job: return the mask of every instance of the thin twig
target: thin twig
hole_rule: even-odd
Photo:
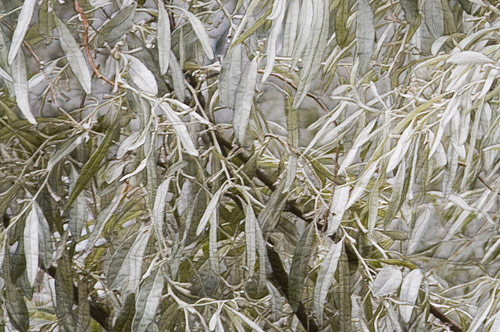
[[[89,24],[88,20],[83,9],[79,4],[79,0],[75,0],[75,9],[79,14],[81,18],[84,28],[84,44],[86,51],[87,57],[91,66],[97,77],[103,80],[110,85],[113,86],[116,84],[103,75],[95,64],[90,50],[88,32]]]

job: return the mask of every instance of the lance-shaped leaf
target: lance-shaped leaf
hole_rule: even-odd
[[[126,55],[126,58],[129,62],[130,66],[129,75],[131,80],[136,87],[148,94],[155,95],[158,93],[158,88],[155,76],[153,74],[139,59],[135,57],[130,55]]]
[[[236,91],[235,104],[233,119],[233,126],[240,145],[244,143],[247,128],[251,109],[253,104],[253,99],[257,76],[257,56],[251,62],[249,66],[244,69],[243,74]]]
[[[222,104],[227,107],[234,110],[235,106],[236,92],[243,74],[243,70],[248,67],[249,62],[248,58],[243,50],[243,46],[240,44],[231,48],[230,48],[224,58],[221,70],[219,85],[219,92]]]
[[[18,331],[25,332],[29,332],[29,315],[25,300],[23,296],[17,289],[14,283],[10,280],[6,280],[4,285],[5,289],[5,298],[4,303],[11,323]]]
[[[68,215],[69,220],[68,225],[72,235],[76,241],[79,241],[81,238],[82,231],[86,223],[88,210],[87,209],[87,203],[86,198],[84,193],[81,193],[77,198],[74,204],[71,205]],[[71,190],[73,190],[78,178],[78,174],[75,168],[72,165],[70,176],[71,185],[70,186]]]
[[[490,58],[482,53],[474,51],[459,51],[452,53],[445,62],[459,65],[476,64],[494,64],[495,62]]]
[[[119,313],[115,321],[112,332],[126,332],[131,331],[132,322],[135,315],[135,295],[136,294],[132,293],[127,295]]]
[[[135,4],[123,8],[114,16],[101,27],[97,36],[97,43],[100,47],[106,42],[112,46],[128,32],[132,28],[134,21],[136,6]]]
[[[45,37],[45,42],[48,46],[52,40],[53,30],[55,27],[55,21],[53,13],[53,8],[49,6],[50,1],[43,1],[41,5],[40,4],[40,9],[38,15],[38,29],[41,36]]]
[[[414,34],[419,26],[421,22],[421,17],[419,13],[418,2],[418,0],[400,0],[399,3],[400,3],[405,15],[406,20],[410,23],[410,30],[409,37],[407,38],[411,38]]]
[[[302,299],[302,294],[307,273],[309,261],[314,251],[315,233],[315,227],[314,223],[310,223],[304,231],[296,247],[292,260],[290,271],[290,275],[288,288],[290,305],[296,310]]]
[[[212,215],[216,213],[216,210],[219,204],[219,201],[221,196],[224,192],[227,186],[223,185],[222,185],[213,196],[206,209],[199,223],[196,231],[196,235],[199,235],[204,231],[207,224]]]
[[[330,211],[330,216],[328,222],[327,235],[331,235],[335,233],[339,226],[342,220],[344,214],[347,208],[347,204],[349,200],[349,194],[351,187],[349,186],[336,186],[335,189],[334,194],[332,199],[332,203]]]
[[[115,132],[119,127],[120,122],[117,115],[113,120],[111,125],[106,132],[104,139],[102,141],[83,168],[67,203],[66,208],[70,207],[87,184],[95,174],[96,174],[100,167],[101,162],[103,161],[112,143]]]
[[[144,331],[148,331],[148,326],[150,325],[154,318],[161,299],[163,289],[164,279],[162,272],[158,269],[146,278],[140,287],[135,306],[135,313],[132,326],[133,326],[133,331],[143,332]]]
[[[374,282],[372,287],[372,291],[375,296],[383,296],[388,295],[392,293],[398,289],[401,283],[402,279],[401,271],[397,268],[393,266],[386,266],[379,272]]]
[[[269,20],[273,20],[271,30],[267,44],[267,51],[266,55],[267,59],[266,67],[262,78],[263,83],[269,76],[273,69],[276,56],[277,48],[277,41],[278,37],[282,30],[282,24],[285,14],[286,4],[286,0],[275,0],[273,3],[273,10],[268,17]]]
[[[341,0],[337,8],[335,20],[335,30],[337,43],[341,48],[345,47],[348,39],[349,31],[348,27],[349,9],[349,0]]]
[[[256,261],[256,252],[257,242],[256,233],[257,231],[256,226],[258,222],[251,204],[247,204],[245,210],[245,230],[246,250],[247,264],[250,276],[252,276],[254,272]]]
[[[324,259],[321,265],[318,275],[314,292],[314,309],[317,317],[322,321],[324,306],[329,289],[334,280],[334,276],[337,269],[338,264],[342,250],[343,244],[342,240],[340,242],[332,244],[328,253]]]
[[[301,58],[305,48],[309,42],[311,35],[311,31],[313,27],[313,21],[314,9],[312,0],[306,0],[301,3],[299,18],[299,28],[298,36],[293,48],[293,57],[292,66],[296,66],[297,63]]]
[[[71,69],[77,78],[80,84],[86,93],[89,94],[91,93],[91,76],[85,58],[82,53],[79,47],[72,34],[65,24],[57,17],[55,19],[56,23],[60,36],[60,44],[62,49],[65,54]]]
[[[179,63],[173,51],[171,51],[170,56],[170,72],[175,93],[178,100],[183,101],[185,98],[185,88],[184,75],[181,68]]]
[[[401,287],[400,296],[400,301],[405,304],[400,305],[400,313],[404,321],[407,323],[409,322],[413,311],[413,307],[418,296],[420,289],[420,285],[422,281],[423,277],[423,272],[419,269],[415,269],[408,274],[404,279]]]
[[[374,19],[373,12],[368,0],[358,0],[358,7],[356,25],[356,29],[357,47],[356,52],[359,58],[359,70],[361,74],[365,73],[371,58],[373,51],[375,34]]]
[[[168,14],[163,4],[160,0],[158,3],[158,13],[157,40],[159,60],[160,70],[161,74],[163,75],[167,72],[170,61],[171,43],[171,39],[170,22]]]
[[[24,54],[21,50],[14,59],[11,66],[11,73],[14,83],[13,82],[14,91],[16,98],[16,102],[18,106],[22,113],[31,124],[36,124],[37,122],[31,112],[29,99],[29,95],[27,77],[26,64]]]
[[[496,296],[491,296],[486,302],[482,304],[480,308],[478,310],[468,329],[467,328],[467,332],[475,332],[479,330],[481,328],[481,332],[483,329],[480,327],[482,326],[484,321],[487,317],[491,310],[496,300]],[[496,294],[496,289],[497,291],[498,287],[497,285],[492,292],[492,294]],[[493,331],[495,330],[491,330],[489,331]]]
[[[38,270],[39,254],[39,214],[41,211],[37,206],[36,202],[33,202],[31,210],[26,219],[23,235],[24,250],[25,254],[26,264],[27,279],[31,286],[33,286],[35,281]]]
[[[411,234],[408,246],[408,253],[412,254],[418,246],[423,236],[429,227],[427,227],[431,216],[431,214],[428,208],[424,208],[413,225]]]
[[[444,13],[442,5],[441,0],[426,0],[423,5],[423,9],[425,24],[430,33],[436,38],[442,36],[444,32]]]
[[[68,251],[64,251],[57,263],[57,267],[55,279],[56,313],[63,326],[66,331],[74,331],[76,328],[76,324],[73,309],[74,301],[73,303],[74,296],[73,273],[71,259]]]
[[[170,106],[168,103],[161,103],[159,105],[166,115],[168,120],[172,126],[174,130],[182,145],[188,154],[195,156],[199,155],[190,136],[186,126],[184,123],[176,113]]]
[[[336,295],[338,300],[339,306],[339,332],[351,332],[352,328],[352,322],[351,324],[352,314],[351,289],[350,280],[350,272],[349,263],[345,247],[347,242],[343,242],[342,249],[338,265],[338,288],[336,291]]]
[[[299,29],[300,7],[300,0],[292,0],[286,11],[286,17],[283,35],[283,47],[282,52],[284,56],[290,56],[292,55],[296,40]]]
[[[163,230],[165,206],[170,182],[172,178],[169,177],[161,183],[156,191],[156,195],[153,207],[153,225],[156,235],[157,241],[164,241]]]
[[[189,11],[179,7],[174,7],[179,10],[180,10],[185,14],[189,21],[206,55],[209,59],[213,59],[214,57],[213,49],[210,45],[209,37],[205,28],[199,18]]]
[[[51,170],[58,162],[71,153],[77,147],[85,141],[88,137],[88,133],[84,133],[72,138],[68,140],[62,144],[50,158],[47,164],[47,169]]]
[[[19,52],[19,49],[24,39],[33,15],[35,5],[37,1],[35,0],[25,0],[17,21],[17,24],[12,37],[11,48],[10,46],[8,57],[8,61],[9,65],[13,64],[14,60]]]
[[[303,57],[304,68],[301,74],[301,79],[294,99],[293,108],[298,108],[309,91],[311,84],[317,77],[321,64],[322,58],[326,48],[329,28],[329,1],[313,1],[313,25],[311,33],[311,36]]]

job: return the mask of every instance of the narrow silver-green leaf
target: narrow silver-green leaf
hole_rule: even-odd
[[[65,24],[57,17],[55,19],[56,23],[60,36],[60,44],[62,49],[65,54],[69,64],[73,72],[77,78],[80,84],[86,93],[89,94],[91,93],[91,77],[87,63],[79,47],[72,34]]]
[[[444,31],[444,12],[442,6],[441,0],[426,0],[423,5],[423,9],[425,24],[427,28],[434,38],[437,38],[443,35]]]
[[[96,150],[92,155],[88,161],[84,166],[77,181],[68,201],[66,208],[70,207],[84,188],[91,179],[96,174],[100,167],[101,162],[103,161],[111,145],[116,131],[119,127],[120,122],[116,116],[112,122],[111,126],[107,130],[104,138]]]
[[[136,300],[135,309],[135,313],[132,326],[134,331],[142,332],[147,330],[154,318],[161,299],[163,289],[164,279],[162,272],[158,269],[152,274],[146,278],[140,287]]]
[[[76,199],[75,203],[71,205],[69,210],[68,217],[68,224],[71,234],[77,242],[81,239],[82,231],[84,227],[87,220],[88,207],[87,206],[87,201],[85,193],[80,193]],[[70,176],[71,185],[70,186],[71,190],[73,190],[78,178],[78,174],[75,168],[72,165]]]
[[[115,195],[113,199],[107,207],[102,210],[98,216],[93,229],[89,236],[86,248],[87,251],[90,251],[94,246],[99,237],[100,237],[105,226],[112,216],[120,204],[120,202],[123,198],[124,192],[126,185],[121,185],[117,190]],[[80,179],[82,175],[78,178]]]
[[[170,56],[170,73],[172,78],[172,82],[176,96],[180,101],[184,101],[185,97],[185,88],[184,75],[181,67],[173,51],[171,51]]]
[[[196,231],[196,235],[199,235],[204,231],[207,224],[212,215],[214,214],[219,204],[219,201],[221,196],[224,192],[227,186],[223,185],[218,189],[218,190],[212,197],[211,201],[209,203],[199,223]]]
[[[372,55],[375,41],[375,29],[373,12],[368,0],[358,0],[358,7],[356,23],[356,29],[357,47],[356,52],[359,58],[359,71],[363,75],[366,71]]]
[[[38,270],[39,254],[39,214],[42,211],[38,209],[36,202],[33,202],[31,210],[26,219],[23,235],[24,250],[25,254],[26,264],[27,279],[31,286],[33,286],[35,281]]]
[[[136,87],[148,94],[155,95],[158,93],[158,88],[155,76],[153,74],[146,66],[145,64],[135,57],[130,55],[126,55],[126,58],[129,62],[130,66],[129,75],[131,80]]]
[[[282,24],[284,19],[286,6],[286,0],[275,0],[273,3],[273,10],[269,16],[268,15],[268,20],[273,20],[271,30],[267,44],[266,61],[267,61],[263,76],[262,77],[262,82],[266,81],[273,69],[276,56],[277,48],[277,41],[278,37],[281,33],[282,29]]]
[[[294,98],[293,108],[298,108],[309,91],[312,83],[316,79],[321,66],[321,62],[326,48],[329,30],[329,0],[313,1],[313,24],[310,38],[305,51],[303,58],[304,67],[301,74],[301,79],[298,86],[296,94]]]
[[[348,23],[349,13],[349,0],[340,0],[337,8],[335,20],[335,30],[337,43],[341,48],[345,47],[348,39],[349,31],[347,23]]]
[[[482,53],[475,51],[459,51],[452,53],[445,62],[459,65],[476,64],[494,64],[495,62],[490,58]]]
[[[157,40],[159,59],[160,71],[163,76],[167,72],[170,61],[171,43],[171,38],[170,23],[169,16],[166,10],[162,1],[158,1],[158,13]]]
[[[420,290],[420,286],[423,278],[423,272],[419,269],[415,269],[408,274],[404,279],[401,287],[400,296],[400,301],[405,304],[400,305],[400,313],[404,321],[407,323],[409,322],[414,308],[414,305],[418,296]]]
[[[165,208],[166,200],[171,179],[173,179],[169,177],[161,183],[156,191],[156,195],[153,207],[153,225],[156,235],[157,241],[161,242],[164,241],[163,229]]]
[[[235,106],[233,118],[233,124],[236,135],[240,144],[243,144],[245,137],[250,115],[251,108],[252,108],[257,76],[257,56],[251,62],[249,66],[244,69],[243,74],[236,91],[235,102]]]
[[[136,4],[130,5],[123,8],[114,16],[101,27],[97,36],[97,44],[101,47],[104,43],[108,43],[112,46],[128,32],[129,32],[132,27],[133,26],[136,8]]]
[[[468,329],[467,328],[467,332],[475,332],[479,330],[481,328],[481,332],[483,329],[480,327],[482,326],[484,321],[487,317],[496,301],[497,300],[495,296],[491,296],[478,310]],[[492,291],[492,294],[496,294],[496,293],[498,286]]]
[[[314,251],[314,245],[316,232],[314,223],[310,223],[304,231],[295,249],[290,269],[290,273],[288,289],[289,295],[289,301],[292,308],[296,309],[302,299],[302,294],[308,269],[309,261]]]
[[[300,0],[292,0],[286,11],[286,18],[284,27],[283,40],[283,47],[282,52],[284,56],[290,56],[292,55],[299,28],[300,6]]]
[[[256,261],[256,248],[257,244],[256,233],[257,217],[256,219],[255,213],[251,205],[252,204],[247,204],[245,210],[245,232],[246,250],[247,264],[250,277],[254,272]]]
[[[9,65],[13,64],[14,60],[16,57],[27,32],[33,15],[35,5],[37,1],[35,0],[25,0],[22,7],[21,11],[17,20],[17,24],[13,34],[8,56],[8,61]]]
[[[27,78],[26,63],[24,55],[21,49],[17,54],[12,63],[11,68],[11,73],[14,83],[13,81],[14,92],[16,96],[16,102],[18,106],[22,113],[31,124],[36,124],[37,122],[31,112],[29,97],[28,85]]]
[[[336,243],[332,243],[329,250],[322,263],[319,271],[314,292],[314,308],[316,316],[321,322],[323,316],[324,306],[328,293],[329,289],[333,282],[335,278],[334,277],[340,257],[342,250],[343,245],[343,241]]]
[[[4,303],[11,323],[18,331],[23,332],[29,332],[29,315],[25,300],[23,296],[17,289],[14,283],[9,280],[5,280],[5,301]]]
[[[375,296],[383,296],[388,295],[392,293],[398,289],[401,283],[402,279],[401,270],[393,266],[386,266],[379,272],[372,286],[372,291]]]
[[[165,113],[170,124],[172,125],[174,130],[182,145],[188,154],[195,156],[199,155],[190,136],[186,126],[184,123],[176,113],[170,106],[168,103],[160,103],[160,107]]]
[[[336,295],[338,300],[339,306],[339,332],[351,332],[352,328],[352,307],[351,296],[350,273],[349,263],[346,251],[346,247],[347,243],[343,242],[342,250],[339,261],[338,266],[338,288],[336,291]]]
[[[223,61],[221,71],[219,85],[219,91],[221,102],[224,106],[234,110],[235,107],[236,93],[242,77],[244,69],[248,67],[249,60],[243,50],[245,48],[241,44],[229,49]]]
[[[63,143],[50,158],[47,164],[47,169],[51,170],[57,163],[72,152],[77,147],[81,144],[87,139],[88,135],[87,133],[83,133]]]
[[[214,53],[212,48],[210,44],[209,37],[205,28],[199,18],[189,11],[179,7],[174,7],[180,10],[185,14],[189,21],[204,51],[209,60],[214,58]]]

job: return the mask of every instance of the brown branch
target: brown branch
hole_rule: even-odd
[[[97,77],[103,80],[110,85],[114,87],[114,83],[103,75],[95,64],[90,50],[88,32],[89,24],[88,20],[83,9],[79,4],[79,0],[75,0],[75,9],[79,14],[81,18],[84,28],[84,44],[86,51],[87,57],[91,66]]]
[[[454,332],[462,332],[463,330],[459,324],[447,316],[436,307],[431,304],[430,306],[430,310],[431,314],[432,314],[442,322],[449,326],[450,330]]]
[[[500,195],[500,192],[496,190],[494,190],[479,174],[477,177],[480,182],[488,189],[492,192],[498,194],[496,195]],[[466,167],[466,164],[462,162],[458,162],[458,165],[462,167]]]

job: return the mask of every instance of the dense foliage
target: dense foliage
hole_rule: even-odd
[[[137,0],[12,0],[0,2],[0,211],[0,331],[50,331],[500,331],[499,265],[500,241],[498,226],[500,123],[499,105],[500,5],[490,0],[243,0],[169,1]]]

